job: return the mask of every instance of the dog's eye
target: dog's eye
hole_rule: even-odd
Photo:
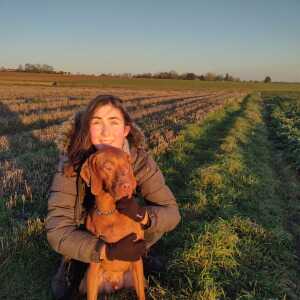
[[[129,173],[129,168],[124,168],[121,170],[121,174],[124,176],[128,175]]]
[[[103,169],[105,169],[105,170],[110,172],[113,171],[113,164],[110,162],[108,161],[103,164]]]

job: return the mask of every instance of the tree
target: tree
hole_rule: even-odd
[[[177,72],[173,70],[172,69],[169,73],[170,79],[178,79],[178,77],[179,77]]]
[[[234,80],[233,76],[228,73],[226,73],[225,76],[224,80],[227,81],[234,81]]]
[[[221,74],[217,74],[215,80],[218,81],[224,81],[224,76]]]
[[[213,72],[209,72],[205,74],[205,80],[208,81],[212,81],[216,80],[216,74],[212,73]]]
[[[53,67],[46,64],[40,65],[42,64],[34,64],[26,63],[24,68],[25,72],[39,72],[52,73],[54,72],[54,68]]]
[[[187,73],[184,73],[180,75],[180,79],[187,80],[193,80],[197,79],[197,75],[191,72]]]
[[[197,77],[194,73],[190,72],[186,74],[186,78],[184,79],[189,80],[195,80]]]
[[[270,76],[266,76],[264,80],[264,83],[271,83],[271,77]]]

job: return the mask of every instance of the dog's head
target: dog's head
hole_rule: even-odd
[[[137,184],[133,172],[131,164],[130,156],[122,150],[112,146],[107,145],[103,145],[98,151],[90,156],[83,164],[81,170],[80,175],[87,185],[91,187],[91,193],[97,197],[103,193],[108,193],[116,200],[126,197],[131,198]]]

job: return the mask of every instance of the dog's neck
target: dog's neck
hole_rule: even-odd
[[[112,196],[108,193],[103,193],[100,195],[95,196],[95,202],[96,208],[100,214],[107,215],[114,212],[116,208],[115,202]]]

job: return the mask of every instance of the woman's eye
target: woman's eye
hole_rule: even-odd
[[[100,121],[92,121],[91,125],[99,125],[100,123]]]

